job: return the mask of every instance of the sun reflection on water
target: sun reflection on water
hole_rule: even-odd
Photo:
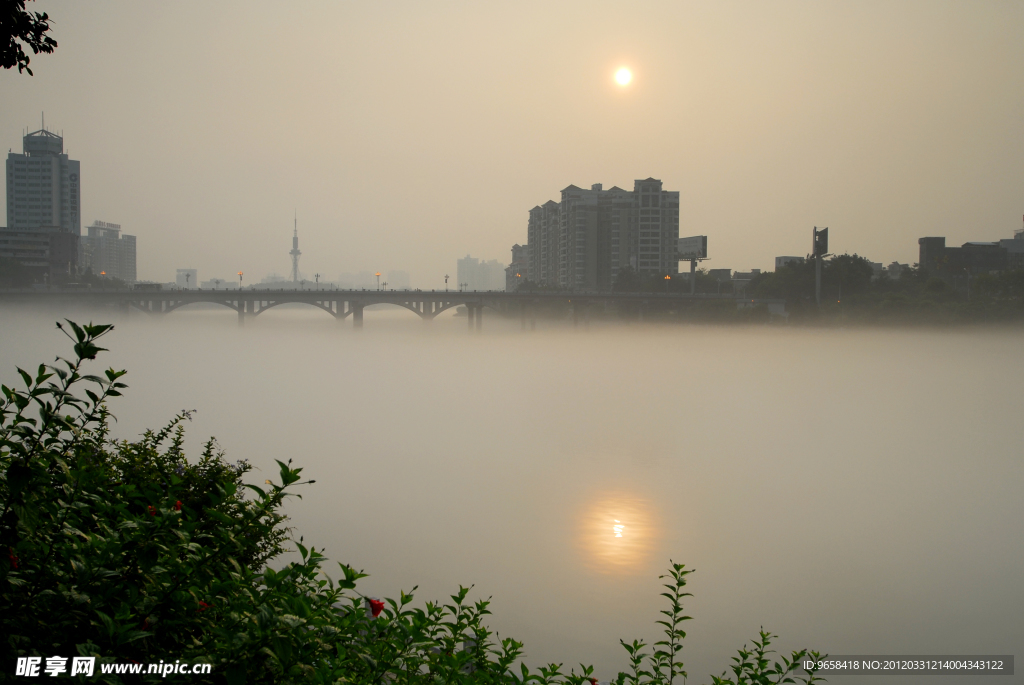
[[[649,560],[658,534],[655,518],[647,501],[630,494],[618,492],[603,494],[589,500],[579,517],[578,536],[579,546],[587,565],[595,571],[612,574],[625,574],[644,571]]]

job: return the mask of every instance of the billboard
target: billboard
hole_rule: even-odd
[[[679,260],[692,260],[707,259],[707,236],[694,236],[677,239],[677,256]]]
[[[813,250],[812,254],[816,256],[823,256],[828,254],[828,227],[818,230],[815,226],[813,236]]]

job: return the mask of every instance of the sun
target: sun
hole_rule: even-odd
[[[629,84],[632,79],[632,75],[631,71],[627,68],[623,67],[618,70],[615,74],[615,81],[621,86],[625,86]]]

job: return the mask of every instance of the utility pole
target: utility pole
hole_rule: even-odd
[[[828,254],[828,227],[819,230],[815,226],[813,230],[812,249],[812,254],[815,259],[815,273],[816,289],[815,294],[817,306],[820,308],[821,300],[821,278],[822,258]]]

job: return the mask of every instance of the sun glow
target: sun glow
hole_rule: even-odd
[[[655,513],[647,500],[627,492],[613,491],[590,497],[579,513],[577,535],[577,540],[584,564],[600,574],[629,575],[646,571],[653,552],[657,547],[660,536],[659,527]]]
[[[632,78],[632,74],[630,70],[624,67],[618,70],[615,74],[615,81],[621,86],[627,85],[631,82]]]

